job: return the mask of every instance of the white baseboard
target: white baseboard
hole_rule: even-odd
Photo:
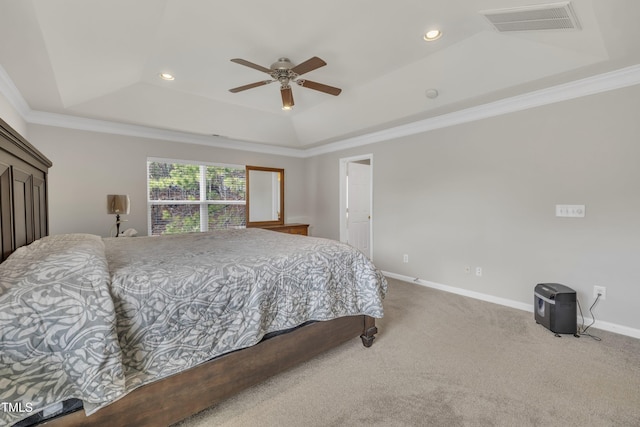
[[[533,304],[529,304],[468,290],[454,287],[394,273],[383,271],[382,273],[386,276],[395,279],[416,284],[427,287],[468,297],[493,303],[533,313]],[[621,325],[603,321],[597,320],[593,328],[616,333],[640,339],[640,330]],[[588,325],[592,323],[593,319],[584,317],[584,324]]]

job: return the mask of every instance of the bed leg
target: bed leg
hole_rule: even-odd
[[[371,347],[375,338],[375,334],[379,331],[375,325],[375,319],[372,317],[364,315],[364,326],[363,333],[361,336],[362,342],[365,347]]]

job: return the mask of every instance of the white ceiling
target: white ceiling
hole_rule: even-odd
[[[546,3],[533,0],[322,0],[272,1],[152,0],[0,0],[0,65],[31,111],[102,120],[199,135],[219,135],[236,140],[294,148],[307,148],[488,103],[640,63],[640,0],[573,0],[571,4],[579,20],[581,30],[553,31],[497,32],[479,11]],[[229,61],[238,57],[266,67],[281,57],[288,57],[295,65],[315,56],[320,57],[329,64],[304,75],[309,79],[343,89],[337,97],[294,85],[295,108],[283,112],[277,82],[235,94],[227,89],[269,78],[264,73]],[[443,36],[435,42],[426,43],[421,35],[433,27],[441,28]],[[159,79],[161,71],[177,76],[171,83]],[[433,100],[425,96],[426,89],[436,89],[440,95]]]

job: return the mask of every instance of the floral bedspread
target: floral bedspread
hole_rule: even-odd
[[[127,387],[133,387],[172,374],[221,354],[256,344],[267,333],[291,328],[311,320],[328,320],[342,316],[364,314],[379,318],[383,316],[382,300],[386,291],[386,280],[362,253],[345,244],[326,239],[292,235],[259,229],[240,229],[201,233],[180,234],[158,237],[115,238],[106,240],[106,252],[112,281],[111,286],[118,321],[117,328],[126,371]]]
[[[103,242],[99,236],[76,234],[46,237],[19,249],[0,265],[0,403],[0,425],[8,425],[68,398],[78,398],[84,401],[85,410],[91,412],[123,395],[125,390],[124,370],[116,332],[115,310],[109,289],[109,277]]]
[[[387,287],[386,279],[362,253],[347,245],[333,240],[293,235],[258,229],[239,229],[211,232],[149,237],[101,239],[97,236],[76,234],[47,237],[15,252],[0,267],[0,402],[13,402],[10,412],[0,409],[0,421],[16,421],[31,414],[19,411],[16,403],[29,404],[30,413],[72,397],[83,400],[86,413],[91,413],[142,385],[173,374],[225,353],[254,345],[267,333],[289,329],[311,320],[322,321],[344,316],[364,314],[377,318],[383,317],[382,303]]]

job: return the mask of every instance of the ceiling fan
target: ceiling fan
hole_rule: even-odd
[[[230,89],[230,92],[235,93],[268,84],[276,81],[282,84],[280,88],[283,106],[283,110],[288,110],[292,108],[294,104],[293,96],[290,84],[292,81],[300,86],[305,87],[336,96],[341,93],[341,89],[320,83],[304,79],[299,78],[301,75],[326,65],[326,62],[317,57],[313,57],[302,63],[294,66],[288,58],[280,58],[268,68],[256,64],[239,58],[230,59],[231,61],[266,73],[271,76],[271,80],[266,80],[253,83]]]

